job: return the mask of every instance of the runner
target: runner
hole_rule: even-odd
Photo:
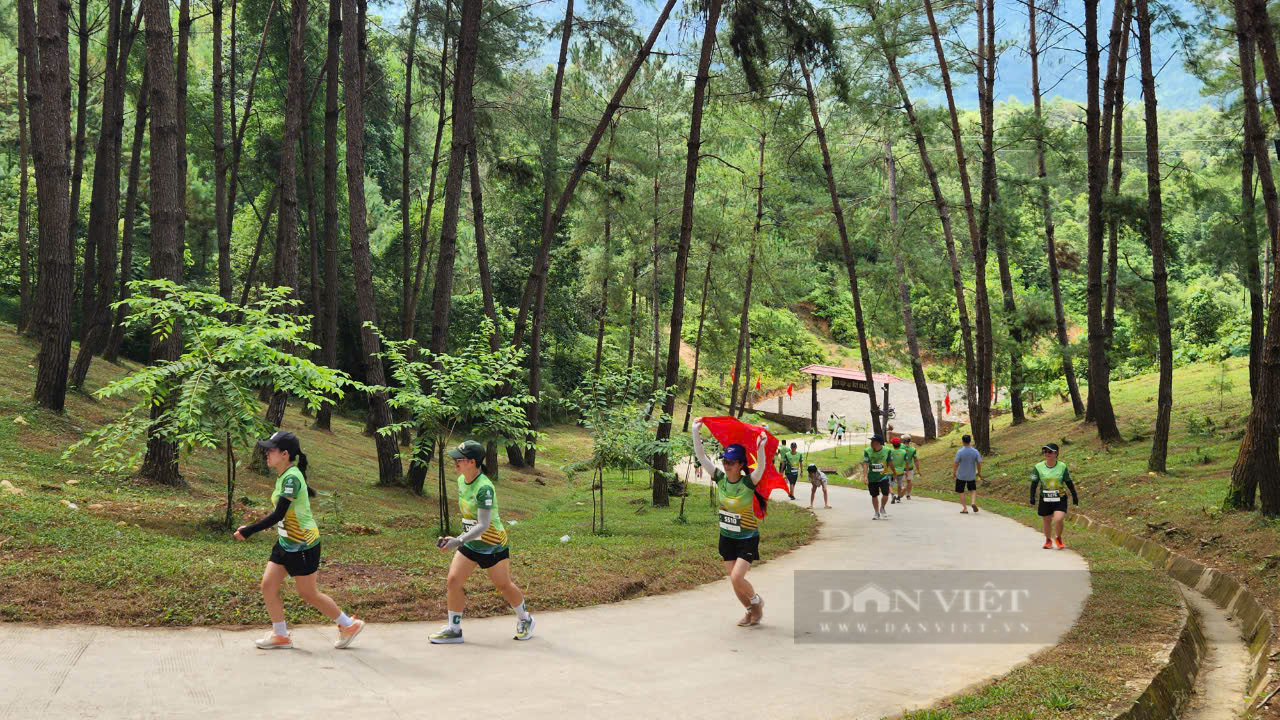
[[[756,485],[765,474],[765,447],[769,435],[760,433],[756,457],[756,468],[748,476],[746,447],[738,443],[732,443],[725,448],[723,456],[724,470],[718,469],[704,451],[701,438],[702,418],[695,420],[692,430],[692,438],[695,455],[717,487],[719,500],[719,551],[735,594],[747,612],[737,624],[741,627],[758,625],[763,615],[763,601],[746,578],[752,562],[759,558],[759,542],[758,521],[752,509]]]
[[[889,479],[895,472],[889,449],[884,446],[883,438],[878,435],[873,435],[870,441],[870,446],[864,450],[862,466],[867,480],[868,489],[875,514],[872,520],[877,520],[888,517],[886,508],[890,491],[890,483]]]
[[[913,479],[918,469],[917,450],[912,443],[914,439],[909,434],[902,436],[902,442],[905,447],[905,469],[904,474],[906,489],[905,497],[911,500],[911,492],[913,484]]]
[[[828,420],[827,425],[831,438],[834,439],[836,437],[837,417],[834,413],[831,413]]]
[[[491,580],[517,615],[515,640],[527,640],[532,637],[535,621],[526,608],[523,594],[510,577],[508,537],[500,517],[493,483],[487,476],[483,463],[486,456],[485,446],[473,440],[467,440],[448,452],[458,473],[458,501],[464,532],[460,536],[438,538],[437,545],[444,552],[455,552],[447,576],[447,595],[448,623],[428,638],[433,644],[452,644],[464,642],[460,624],[466,600],[463,588],[467,579],[477,566],[487,570]]]
[[[842,444],[844,434],[846,425],[844,416],[837,416],[836,421],[836,437],[837,445]]]
[[[896,437],[891,439],[891,446],[890,455],[894,472],[892,479],[894,493],[890,503],[898,503],[902,501],[903,476],[905,472],[906,462],[906,450],[901,447],[901,440]]]
[[[796,442],[791,442],[788,448],[781,449],[777,454],[781,464],[780,470],[786,478],[788,486],[788,494],[791,500],[795,500],[794,492],[795,486],[798,481],[799,469],[802,463],[802,455],[798,452]]]
[[[261,649],[291,649],[293,645],[285,617],[280,588],[286,575],[294,577],[299,594],[306,602],[338,625],[338,636],[334,647],[341,649],[348,647],[365,627],[365,621],[353,618],[341,611],[331,597],[319,591],[316,578],[321,556],[319,529],[311,513],[310,498],[315,493],[307,484],[305,475],[308,463],[296,435],[279,430],[266,440],[258,441],[257,446],[266,450],[266,464],[278,475],[271,500],[275,507],[272,513],[256,523],[238,528],[233,535],[239,541],[275,525],[278,538],[272,549],[261,583],[262,592],[273,629],[254,644]]]
[[[828,483],[826,475],[819,470],[816,464],[809,464],[807,468],[808,477],[811,484],[811,498],[809,507],[812,508],[818,487],[821,487],[824,497],[824,508],[829,509],[832,507],[829,502],[828,491]]]
[[[967,434],[962,436],[963,447],[956,452],[953,468],[953,479],[955,483],[955,491],[959,496],[960,503],[962,507],[962,514],[968,514],[968,507],[972,507],[974,514],[979,511],[976,502],[976,494],[977,478],[981,476],[981,455],[975,448],[971,447],[971,436]],[[966,506],[965,497],[966,490],[970,495],[970,501]]]
[[[1041,516],[1045,541],[1042,548],[1051,549],[1055,543],[1058,550],[1066,549],[1061,537],[1067,509],[1066,497],[1061,493],[1064,485],[1070,492],[1073,505],[1078,505],[1078,496],[1065,463],[1058,462],[1059,449],[1057,444],[1049,443],[1042,447],[1043,460],[1034,466],[1032,473],[1030,504],[1036,505],[1038,486],[1039,491],[1038,515]],[[1051,529],[1054,535],[1051,540]]]

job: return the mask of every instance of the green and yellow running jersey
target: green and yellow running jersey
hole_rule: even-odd
[[[798,451],[791,451],[788,449],[782,449],[778,451],[778,456],[782,463],[782,469],[785,474],[793,474],[798,473],[802,462],[802,454]]]
[[[477,553],[490,554],[499,552],[507,547],[508,538],[503,524],[500,519],[495,490],[491,480],[482,473],[471,483],[467,483],[464,475],[458,476],[459,508],[463,517],[462,522],[464,534],[476,525],[478,510],[485,509],[490,510],[490,526],[479,539],[465,543],[466,548]]]
[[[300,470],[295,466],[291,466],[278,477],[271,499],[272,507],[276,505],[281,497],[291,499],[284,518],[277,524],[278,543],[285,551],[294,552],[310,549],[319,543],[320,537],[317,524],[312,515],[305,478]]]
[[[916,448],[913,446],[909,446],[904,449],[905,457],[905,466],[904,470],[915,470],[915,460],[917,452]]]
[[[722,536],[735,539],[744,539],[758,535],[758,521],[753,510],[754,485],[746,474],[742,475],[738,482],[729,482],[723,470],[717,470],[714,479],[718,490],[719,504],[718,511],[720,532]]]
[[[867,480],[871,482],[876,482],[888,478],[887,468],[891,460],[891,454],[889,448],[882,445],[879,451],[875,451],[869,446],[864,449],[863,462],[868,465]]]
[[[1066,463],[1058,462],[1051,468],[1042,460],[1034,466],[1032,480],[1040,482],[1040,495],[1046,502],[1056,502],[1065,498],[1066,483],[1070,478]]]
[[[907,468],[907,448],[891,448],[889,452],[894,468],[896,474],[902,474]]]

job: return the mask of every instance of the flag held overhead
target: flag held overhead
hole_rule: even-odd
[[[765,473],[756,487],[756,497],[753,504],[754,514],[759,518],[764,518],[767,511],[766,503],[771,492],[776,489],[786,492],[786,481],[783,475],[775,469],[773,460],[780,441],[764,427],[743,422],[737,418],[721,416],[701,418],[702,423],[722,447],[737,443],[746,448],[748,469],[753,468],[762,460],[755,456],[759,435],[763,432],[767,437],[764,460],[765,466]]]

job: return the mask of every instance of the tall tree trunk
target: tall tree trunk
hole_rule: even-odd
[[[657,440],[661,442],[670,439],[675,399],[674,388],[678,381],[680,339],[682,334],[687,267],[694,221],[694,209],[698,169],[701,152],[701,127],[712,52],[716,39],[716,30],[722,6],[722,0],[710,0],[706,10],[706,19],[697,73],[694,84],[686,160],[685,180],[680,231],[674,268],[673,295],[665,379],[663,387],[668,389],[664,394],[663,410],[657,430]],[[668,478],[664,475],[670,467],[671,457],[664,453],[656,453],[654,459],[652,504],[663,508],[669,504]]]
[[[1055,230],[1044,148],[1045,129],[1043,123],[1042,100],[1039,82],[1039,51],[1037,40],[1036,0],[1028,0],[1029,22],[1029,53],[1031,62],[1032,88],[1036,122],[1036,160],[1038,169],[1039,189],[1045,230],[1047,258],[1051,288],[1054,303],[1057,339],[1062,357],[1062,366],[1075,417],[1084,416],[1085,408],[1080,393],[1069,346],[1066,318],[1062,297],[1056,249]]]
[[[891,142],[887,140],[885,144],[889,193],[889,209],[890,221],[893,231],[894,260],[898,276],[899,295],[905,333],[912,364],[912,371],[920,408],[925,439],[937,438],[937,429],[929,394],[928,384],[921,361],[917,333],[914,320],[910,286],[901,250],[901,234],[899,230],[898,194],[896,172],[896,165]]]
[[[713,258],[718,250],[717,241],[713,240],[708,254],[703,283],[697,333],[695,338],[694,353],[694,362],[690,379],[690,393],[682,428],[682,432],[689,432],[692,407],[695,401],[699,367],[701,343],[705,321],[706,306],[709,293],[709,282]]]
[[[142,149],[146,131],[150,90],[149,74],[144,62],[142,81],[135,104],[135,127],[132,141],[121,240],[119,298],[122,302],[130,297],[129,282],[133,281],[133,234],[137,215],[138,195]],[[115,317],[103,355],[107,362],[116,362],[123,342],[126,309],[123,305],[116,310]]]
[[[543,147],[543,180],[542,231],[544,240],[548,233],[555,234],[557,223],[553,222],[558,176],[557,168],[559,161],[559,128],[563,80],[569,44],[574,22],[574,0],[567,0],[562,29],[561,41],[552,95],[549,136]],[[544,270],[534,284],[535,296],[530,335],[529,366],[529,390],[533,400],[526,409],[531,429],[536,431],[540,425],[541,349],[545,318],[545,297],[548,271]],[[524,454],[524,464],[532,468],[536,461],[536,448],[528,447]]]
[[[865,324],[862,310],[855,258],[849,239],[842,207],[839,198],[824,127],[821,122],[811,76],[807,63],[802,58],[800,65],[805,84],[806,94],[811,117],[822,155],[825,178],[842,246],[843,254],[849,279],[863,369],[867,384],[872,427],[874,434],[882,434],[880,411],[875,392],[874,375],[867,342]],[[896,66],[891,61],[891,67],[896,75]]]
[[[94,171],[86,249],[95,248],[97,253],[96,287],[86,288],[85,301],[89,312],[82,318],[82,341],[69,377],[69,386],[83,387],[93,355],[102,351],[110,332],[111,324],[110,306],[116,279],[116,245],[119,217],[119,175],[124,117],[124,82],[127,75],[129,54],[136,29],[129,26],[132,3],[113,0],[109,4],[109,22],[103,95],[101,127],[95,152]]]
[[[569,203],[573,198],[577,185],[590,164],[593,155],[610,123],[620,108],[627,91],[636,74],[645,63],[677,0],[667,0],[654,23],[653,28],[620,81],[583,150],[578,155],[567,177],[554,210],[549,216],[545,216],[541,234],[541,239],[534,265],[526,282],[515,325],[512,345],[519,346],[523,343],[529,313],[533,306],[540,283],[548,270],[550,246]]]
[[[187,107],[189,60],[189,43],[192,20],[190,14],[190,0],[179,0],[178,39],[175,66],[175,103],[179,172],[179,191],[182,195],[181,210],[181,223],[185,234],[187,215],[185,196],[188,187],[187,132]]]
[[[356,0],[342,0],[342,14],[350,21],[342,37],[343,61],[342,75],[346,110],[346,168],[349,202],[350,238],[353,275],[366,381],[369,385],[381,386],[387,383],[379,355],[381,351],[379,339],[370,326],[377,325],[376,306],[373,295],[371,255],[368,239],[367,213],[364,190],[364,74],[361,45],[362,28]],[[401,465],[396,437],[378,432],[391,422],[390,412],[385,393],[375,393],[370,396],[370,413],[375,431],[374,438],[379,464],[379,485],[395,485],[401,481]]]
[[[73,245],[79,230],[79,205],[82,186],[86,137],[87,103],[89,91],[90,74],[88,64],[91,29],[88,17],[88,0],[78,0],[78,70],[77,74],[75,132],[73,144],[73,160],[71,174],[71,186],[69,228]],[[86,237],[82,283],[80,290],[82,299],[93,290],[96,280],[94,272],[96,258],[95,251],[89,244]],[[89,305],[86,301],[82,307],[82,317],[88,314]],[[83,339],[84,329],[82,324],[81,335]]]
[[[212,70],[213,124],[212,135],[214,158],[215,210],[215,231],[217,236],[219,293],[224,300],[230,301],[233,293],[232,287],[229,226],[227,222],[227,166],[225,132],[225,106],[222,55],[223,50],[222,29],[224,0],[212,0],[213,24],[212,38],[213,46]],[[233,6],[238,0],[232,0]]]
[[[431,331],[430,350],[433,355],[443,354],[447,349],[449,318],[458,236],[458,224],[463,178],[468,159],[468,148],[473,144],[474,122],[473,86],[478,50],[478,41],[482,4],[481,0],[461,0],[459,31],[452,102],[453,116],[449,163],[445,181],[439,255],[433,289],[433,313]],[[420,495],[425,482],[426,461],[412,463],[409,470],[409,485]]]
[[[638,262],[633,248],[631,264],[631,302],[629,328],[628,354],[626,367],[629,386],[631,372],[634,365],[635,335],[637,308]]]
[[[33,311],[33,329],[40,342],[35,397],[40,406],[60,413],[64,408],[71,336],[71,306],[73,301],[74,267],[73,247],[69,229],[69,168],[68,161],[70,86],[68,39],[69,4],[51,0],[39,0],[33,15],[31,3],[24,1],[18,3],[20,28],[28,54],[26,87],[31,110],[41,121],[32,124],[34,166],[36,170],[38,227],[39,232],[37,297]]]
[[[660,298],[659,293],[659,277],[661,262],[661,256],[659,240],[659,228],[660,224],[659,213],[660,208],[659,201],[660,186],[659,182],[660,164],[660,143],[659,145],[659,155],[656,161],[653,189],[653,213],[651,241],[651,250],[650,305],[652,336],[652,362],[649,391],[650,395],[658,389],[660,328],[659,315]]]
[[[20,27],[17,39],[18,52],[17,59],[17,81],[20,160],[19,201],[17,223],[17,235],[19,247],[20,279],[18,333],[24,333],[28,330],[31,318],[31,289],[29,235],[29,205],[28,201],[30,153],[27,116],[27,87],[26,82],[28,49],[25,42],[26,32]]]
[[[1259,375],[1258,387],[1232,474],[1231,490],[1226,503],[1241,508],[1253,507],[1254,488],[1260,489],[1262,513],[1267,516],[1280,515],[1280,461],[1278,457],[1277,426],[1280,421],[1280,295],[1273,291],[1280,278],[1273,275],[1268,307],[1269,316]],[[1265,0],[1236,0],[1235,8],[1241,51],[1242,85],[1252,88],[1253,63],[1248,61],[1245,42],[1252,41],[1261,57],[1267,82],[1272,88],[1280,87],[1280,63]],[[1270,163],[1262,134],[1260,116],[1251,91],[1244,92],[1246,115],[1246,141],[1253,147],[1271,241],[1268,250],[1269,256],[1275,256],[1280,238],[1280,209]],[[1272,264],[1272,271],[1280,276],[1280,261]],[[1273,107],[1280,109],[1280,99],[1272,96]]]
[[[743,392],[737,413],[737,417],[741,418],[744,414],[747,408],[751,387],[750,380],[752,376],[751,367],[751,337],[749,329],[745,337],[744,360],[745,367],[744,371],[745,381]]]
[[[423,214],[424,220],[420,229],[420,239],[411,301],[409,305],[409,335],[413,334],[416,323],[416,313],[423,287],[425,262],[428,251],[430,219],[433,215],[443,133],[446,122],[446,101],[448,86],[447,62],[449,55],[449,42],[448,29],[452,5],[451,0],[446,0],[444,22],[442,26],[442,48],[439,74],[437,120],[425,209]]]
[[[1172,405],[1173,357],[1167,281],[1161,188],[1157,107],[1151,49],[1151,22],[1147,0],[1135,0],[1138,23],[1142,86],[1145,112],[1149,235],[1151,239],[1156,316],[1159,339],[1160,367],[1155,433],[1148,465],[1148,471],[1164,473],[1167,469],[1166,464]]]
[[[308,288],[309,306],[312,316],[311,330],[308,340],[319,345],[324,323],[323,301],[320,277],[320,249],[321,241],[314,184],[315,168],[312,141],[312,114],[309,102],[303,115],[301,133],[301,150],[303,161],[304,189],[307,207],[307,233],[309,264],[308,273],[309,277]],[[321,355],[318,350],[313,355],[318,362]],[[304,413],[308,412],[310,408],[304,408]]]
[[[1256,204],[1253,185],[1254,157],[1247,138],[1242,154],[1241,189],[1241,225],[1244,236],[1244,244],[1242,262],[1250,299],[1250,352],[1249,367],[1250,397],[1256,397],[1261,365],[1266,313],[1259,262],[1257,239]]]
[[[409,19],[410,27],[408,46],[405,59],[405,88],[403,105],[401,161],[401,235],[402,269],[401,273],[402,289],[402,338],[408,339],[412,338],[411,307],[413,300],[413,278],[411,270],[412,256],[412,240],[410,220],[410,156],[412,141],[412,92],[415,63],[415,55],[420,6],[420,0],[414,0],[412,12]],[[423,223],[429,223],[429,218],[423,217]]]
[[[267,12],[253,69],[251,73],[244,106],[238,130],[236,129],[235,102],[237,95],[235,88],[236,73],[235,68],[236,47],[235,20],[237,2],[232,2],[232,45],[230,54],[232,65],[230,73],[230,91],[232,139],[232,156],[229,170],[230,176],[227,187],[227,198],[225,215],[226,229],[226,237],[230,238],[233,233],[241,160],[244,147],[244,140],[251,111],[256,87],[256,82],[266,46],[271,21],[279,0],[272,0]],[[228,254],[230,249],[228,240]]]
[[[342,0],[329,0],[329,13],[327,27],[327,51],[325,64],[326,82],[326,96],[324,130],[323,189],[324,199],[324,323],[321,344],[321,362],[329,368],[337,367],[338,281],[338,233],[337,171],[338,163],[337,133],[338,119],[338,67],[340,43],[342,32]],[[316,412],[315,429],[328,431],[331,427],[332,403],[326,403]]]
[[[980,396],[978,364],[974,343],[974,330],[970,323],[962,277],[951,229],[949,205],[943,195],[926,148],[922,127],[917,119],[905,85],[897,69],[896,58],[886,47],[886,57],[916,137],[918,149],[930,180],[936,208],[940,216],[951,264],[966,363],[966,402],[972,418],[973,407]],[[979,241],[979,229],[976,217],[956,106],[948,67],[931,0],[923,0],[945,92],[947,98],[951,130],[971,246],[976,246]]]
[[[290,298],[295,299],[299,296],[298,235],[297,152],[304,107],[302,95],[305,35],[307,27],[307,0],[292,0],[289,35],[287,82],[285,95],[283,132],[281,142],[279,186],[280,202],[275,253],[276,276],[272,282],[290,288]],[[280,390],[272,395],[264,419],[270,427],[279,427],[283,419],[288,395]],[[282,308],[282,314],[297,315],[296,307]],[[265,470],[265,453],[260,456],[255,453],[255,459],[260,457]],[[294,348],[285,348],[292,352]]]
[[[471,124],[467,151],[470,168],[470,189],[473,217],[474,234],[476,243],[477,269],[480,280],[485,315],[494,326],[489,338],[490,351],[497,353],[500,348],[500,330],[488,257],[483,204],[483,195],[474,120]],[[486,466],[491,469],[492,479],[498,479],[498,466],[497,443],[489,442],[486,448]]]
[[[1110,164],[1111,194],[1114,198],[1119,195],[1123,166],[1123,105],[1128,46],[1133,14],[1133,3],[1127,0],[1115,3],[1109,49],[1108,77],[1104,85],[1104,103],[1102,121],[1104,159],[1110,150],[1113,157]],[[1103,322],[1109,358],[1113,345],[1115,322],[1115,309],[1117,294],[1119,220],[1114,218],[1108,224],[1107,291]],[[1111,133],[1111,141],[1107,142],[1107,133]],[[1117,18],[1121,18],[1117,32]]]
[[[998,264],[1002,293],[1002,307],[1011,343],[1009,351],[1009,366],[1010,378],[1009,393],[1012,425],[1020,425],[1026,421],[1022,393],[1024,381],[1024,372],[1021,359],[1024,352],[1022,325],[1017,313],[1011,272],[1007,234],[1003,219],[998,219],[994,231]],[[999,198],[998,187],[992,191],[993,206],[999,208]]]
[[[146,26],[147,64],[150,81],[150,110],[152,117],[150,129],[150,160],[151,278],[169,280],[181,285],[184,271],[183,193],[177,121],[173,41],[168,2],[164,0],[142,0]],[[142,477],[161,484],[174,485],[182,482],[178,470],[178,447],[176,443],[156,435],[153,428],[148,431],[148,445],[141,472]],[[180,326],[176,326],[164,337],[152,333],[150,359],[152,363],[176,360],[181,354],[183,345]],[[153,421],[169,409],[168,403],[152,407],[151,417]]]
[[[748,354],[750,301],[753,286],[757,233],[753,233],[749,253],[746,278],[743,288],[743,301],[740,319],[729,409],[729,416],[741,415],[741,411],[746,405],[746,398],[749,385],[749,367],[744,367],[744,354]],[[741,396],[738,391],[740,381],[742,385]],[[749,366],[749,354],[746,359]]]
[[[612,222],[612,188],[610,184],[611,166],[614,138],[618,123],[616,121],[610,125],[610,137],[604,164],[604,241],[601,298],[598,322],[597,339],[593,373],[599,379],[602,357],[606,322],[608,311],[608,282],[610,273]]]
[[[994,148],[994,24],[986,17],[992,13],[993,0],[979,0],[977,4],[977,24],[978,34],[976,64],[982,137],[981,190],[979,209],[979,231],[976,241],[971,246],[975,271],[975,310],[977,318],[977,395],[970,405],[974,445],[983,454],[990,454],[990,420],[994,389],[994,354],[993,327],[987,278],[987,262],[992,230],[992,214],[997,188]]]
[[[1088,252],[1087,291],[1090,383],[1089,387],[1090,403],[1100,439],[1104,442],[1117,442],[1121,439],[1110,397],[1109,374],[1103,314],[1102,268],[1103,264],[1103,194],[1105,157],[1101,148],[1103,131],[1099,116],[1099,60],[1097,12],[1098,0],[1085,0],[1086,31],[1085,36],[1085,61],[1087,72],[1087,101],[1086,124],[1088,173]]]

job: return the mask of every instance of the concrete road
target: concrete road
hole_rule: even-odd
[[[431,646],[426,638],[441,622],[371,625],[348,651],[335,651],[333,626],[294,626],[296,650],[261,652],[251,642],[265,630],[155,629],[0,624],[0,718],[7,720],[95,718],[343,718],[430,718],[476,714],[528,718],[716,718],[737,714],[759,717],[874,719],[927,704],[1012,669],[1045,645],[1011,644],[798,644],[793,641],[794,576],[798,570],[893,569],[1088,569],[1076,553],[1042,551],[1037,532],[995,514],[960,515],[954,505],[921,498],[891,508],[893,519],[872,522],[866,491],[832,487],[833,510],[816,510],[822,523],[817,541],[753,570],[749,577],[766,602],[763,624],[750,629],[735,626],[742,612],[725,580],[680,593],[570,611],[537,613],[538,597],[528,599],[538,621],[534,640],[513,642],[514,617],[464,620],[465,645]],[[1087,576],[1081,573],[1045,620],[1058,636],[1074,623],[1089,592]],[[710,535],[705,551],[715,553],[716,536]],[[802,480],[797,493],[807,498],[810,487]]]

